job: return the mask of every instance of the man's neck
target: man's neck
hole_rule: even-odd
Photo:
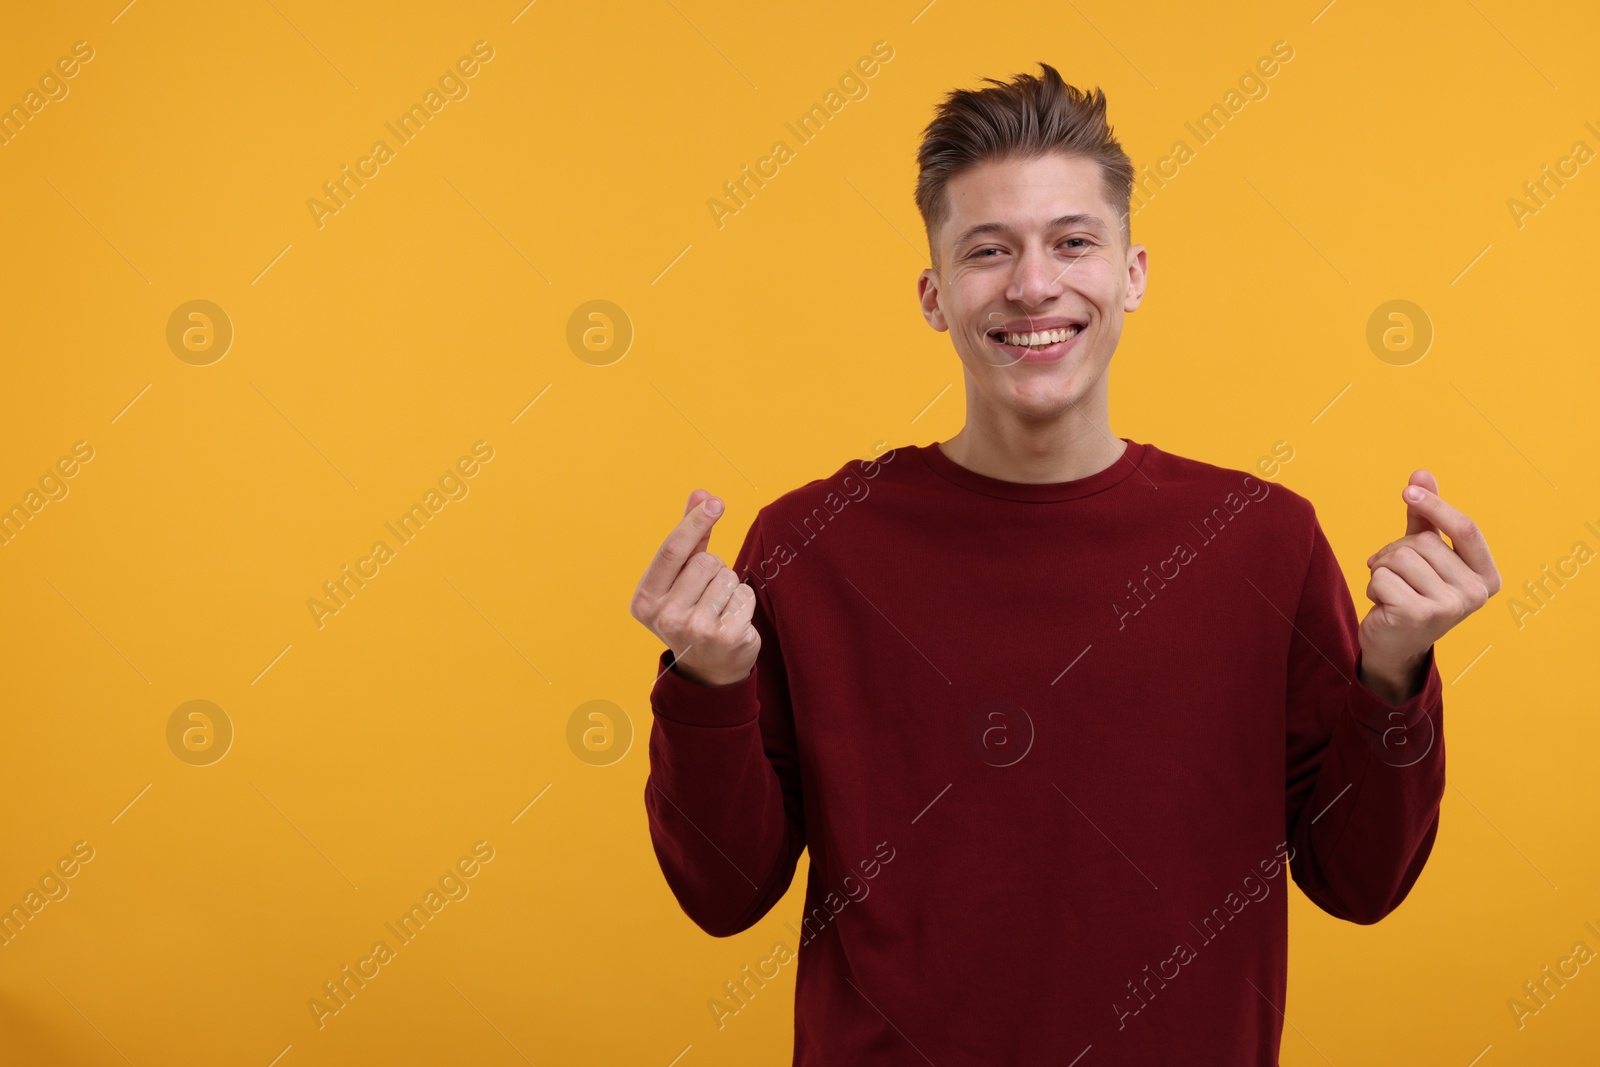
[[[1028,484],[1065,482],[1087,477],[1105,469],[1121,457],[1128,445],[1104,426],[1091,426],[1077,419],[1077,426],[1041,432],[1014,426],[1003,430],[981,429],[969,424],[950,439],[937,445],[946,456],[961,466],[979,474],[1005,481]]]

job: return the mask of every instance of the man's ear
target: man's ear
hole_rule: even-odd
[[[1128,252],[1128,286],[1124,301],[1124,312],[1134,312],[1140,305],[1147,285],[1147,251],[1144,245],[1133,245]]]
[[[949,328],[938,301],[940,280],[937,272],[933,268],[923,270],[918,279],[918,299],[925,318],[935,331],[944,332]]]

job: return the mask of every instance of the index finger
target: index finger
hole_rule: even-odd
[[[663,542],[652,560],[639,585],[639,590],[653,600],[659,600],[669,592],[686,562],[701,551],[706,551],[712,528],[722,512],[722,501],[709,493],[696,503],[695,498],[701,491],[697,490],[691,497],[684,516]],[[706,508],[714,504],[718,509],[718,515],[710,514]]]
[[[1440,531],[1449,536],[1452,548],[1475,573],[1487,582],[1492,577],[1498,579],[1498,572],[1487,544],[1477,526],[1470,518],[1435,494],[1413,484],[1406,491],[1418,490],[1423,494],[1420,501],[1407,501],[1411,506],[1426,516]]]

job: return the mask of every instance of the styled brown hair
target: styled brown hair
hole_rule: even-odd
[[[950,91],[925,130],[917,157],[919,169],[915,197],[927,233],[932,263],[939,266],[934,234],[950,215],[944,188],[952,177],[989,160],[1032,159],[1056,151],[1092,160],[1100,166],[1105,200],[1120,213],[1120,232],[1125,248],[1131,244],[1130,201],[1135,174],[1132,162],[1114,136],[1106,115],[1106,99],[1098,87],[1091,94],[1065,83],[1053,66],[1040,62],[1042,77],[1018,73],[1009,84],[985,77],[995,88]]]

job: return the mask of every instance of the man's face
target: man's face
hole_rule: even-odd
[[[935,235],[940,266],[919,276],[919,298],[927,321],[938,331],[948,330],[974,388],[968,399],[1031,422],[1059,417],[1091,399],[1104,411],[1107,386],[1105,372],[1120,337],[1125,313],[1138,308],[1146,282],[1146,250],[1140,245],[1123,248],[1119,214],[1105,201],[1097,163],[1055,152],[1036,159],[984,163],[955,177],[946,186],[950,214]],[[1082,331],[1054,344],[1018,345],[1030,333],[1074,328]]]

